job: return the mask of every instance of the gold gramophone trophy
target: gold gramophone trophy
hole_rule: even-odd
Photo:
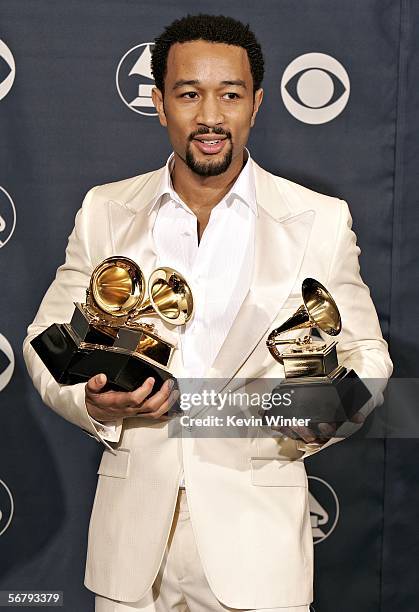
[[[108,379],[107,388],[129,391],[139,387],[149,375],[155,378],[154,390],[158,390],[166,378],[171,378],[170,363],[175,346],[157,333],[154,325],[140,320],[145,316],[156,315],[167,323],[175,326],[185,324],[193,315],[193,297],[189,286],[181,274],[168,267],[161,267],[152,272],[147,285],[148,299],[145,299],[146,287],[145,277],[137,264],[127,257],[113,256],[102,261],[94,270],[91,277],[85,303],[76,303],[70,324],[53,324],[30,342],[57,382],[64,384],[83,382],[98,373],[105,373]]]
[[[274,358],[284,366],[285,380],[280,386],[282,393],[285,389],[292,392],[293,396],[288,412],[298,418],[309,418],[313,423],[320,422],[341,423],[351,418],[370,399],[371,394],[363,382],[354,371],[338,364],[336,349],[337,341],[326,342],[320,338],[313,338],[310,334],[300,338],[280,338],[283,333],[304,328],[317,328],[331,337],[339,335],[342,326],[339,310],[332,296],[322,284],[313,278],[306,278],[302,284],[302,295],[303,303],[290,318],[270,333],[267,340],[267,347]]]

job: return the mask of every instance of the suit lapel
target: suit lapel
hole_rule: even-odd
[[[144,208],[135,215],[119,210],[115,205],[111,205],[110,212],[112,222],[115,254],[128,257],[135,261],[139,266],[146,277],[148,279],[152,271],[155,267],[157,256],[152,234],[152,229],[156,211],[149,214]]]
[[[144,185],[140,184],[133,194],[129,194],[129,198],[125,201],[110,200],[108,204],[109,208],[110,228],[114,254],[128,257],[134,260],[140,267],[147,279],[155,268],[157,254],[152,234],[152,230],[157,212],[156,208],[150,211],[150,207],[157,191],[164,168],[152,173],[151,178]]]
[[[255,257],[250,289],[212,366],[206,373],[206,378],[220,378],[220,383],[210,387],[219,389],[227,384],[245,361],[266,332],[291,292],[299,273],[306,249],[314,217],[314,211],[306,210],[293,214],[271,175],[254,164],[258,210],[255,232]]]

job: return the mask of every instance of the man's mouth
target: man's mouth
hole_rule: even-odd
[[[225,142],[228,139],[225,137],[221,137],[217,139],[206,136],[200,136],[193,139],[195,145],[202,153],[207,154],[216,154],[220,152],[224,148]]]

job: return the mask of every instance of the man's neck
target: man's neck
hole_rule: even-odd
[[[223,198],[231,188],[243,168],[245,161],[244,154],[233,160],[228,169],[222,175],[207,177],[203,177],[193,172],[179,156],[175,152],[174,159],[174,166],[171,176],[174,189],[180,197],[194,213],[198,218],[210,216],[211,211]]]

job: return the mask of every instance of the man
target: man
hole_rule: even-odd
[[[158,265],[169,265],[180,271],[191,284],[196,304],[194,319],[180,330],[171,370],[176,377],[212,377],[225,386],[241,379],[284,378],[283,366],[272,358],[266,346],[267,336],[301,304],[301,281],[310,275],[326,285],[338,303],[344,323],[338,346],[340,362],[364,378],[387,380],[393,369],[369,293],[359,274],[358,249],[347,204],[268,173],[252,160],[245,146],[262,100],[263,57],[258,43],[249,28],[231,18],[200,15],[174,21],[156,41],[151,62],[156,85],[152,94],[161,125],[167,128],[173,152],[164,169],[91,189],[77,215],[63,264],[43,300],[23,346],[28,370],[45,403],[106,445],[98,471],[100,475],[90,522],[85,585],[96,593],[96,612],[187,610],[194,612],[231,609],[306,612],[312,599],[313,548],[303,459],[339,440],[335,437],[326,442],[309,428],[296,428],[284,435],[227,438],[169,437],[167,413],[174,397],[168,382],[153,393],[153,378],[131,393],[102,390],[107,377],[100,373],[86,383],[65,387],[57,384],[30,347],[30,340],[53,322],[68,322],[74,301],[82,301],[94,266],[110,255],[124,255],[137,261],[147,277]],[[381,388],[376,390],[356,422],[382,401]],[[176,333],[166,323],[158,322],[161,334]]]

